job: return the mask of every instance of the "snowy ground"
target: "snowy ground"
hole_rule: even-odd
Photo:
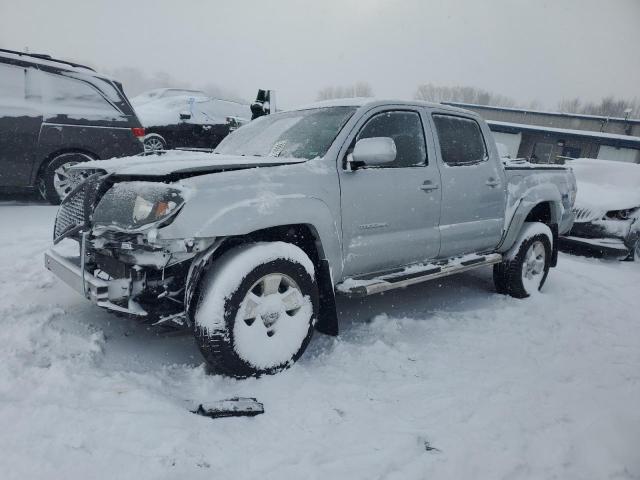
[[[338,339],[317,335],[300,363],[282,374],[257,380],[237,381],[206,375],[191,337],[162,334],[98,310],[43,269],[42,254],[50,240],[54,208],[31,202],[0,201],[0,476],[4,479],[48,478],[83,479],[144,478],[297,479],[553,478],[574,479],[640,478],[640,265],[563,256],[541,295],[523,302],[494,294],[488,269],[364,300],[340,302],[342,332]],[[214,420],[189,413],[194,403],[234,396],[257,396],[267,412],[259,417]]]

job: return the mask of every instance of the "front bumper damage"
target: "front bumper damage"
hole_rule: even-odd
[[[101,279],[85,271],[82,264],[80,256],[74,257],[66,257],[50,248],[44,255],[45,263],[45,267],[74,290],[81,294],[95,304],[102,307],[121,312],[139,315],[146,315],[146,312],[142,312],[135,310],[130,310],[112,302],[110,298],[116,297],[120,299],[121,295],[109,295],[109,289],[113,291],[115,286],[112,282]],[[128,290],[130,286],[119,285],[120,288]]]
[[[570,247],[574,247],[583,248],[590,251],[594,251],[603,255],[615,255],[624,256],[632,254],[640,236],[640,221],[634,218],[626,220],[613,220],[605,219],[588,222],[583,222],[575,223],[569,233],[562,239],[565,244]]]
[[[114,184],[110,176],[96,173],[69,193],[59,208],[54,227],[54,246],[45,253],[45,266],[64,282],[93,303],[109,310],[139,317],[147,323],[165,323],[184,324],[188,293],[186,287],[194,265],[200,265],[196,260],[212,253],[217,245],[215,238],[164,238],[162,229],[175,215],[137,229],[126,230],[115,225],[95,225],[93,221],[94,210],[101,198]]]
[[[209,256],[215,249],[215,239],[174,241],[153,249],[146,245],[134,245],[130,242],[110,243],[106,248],[102,237],[95,238],[89,233],[81,233],[79,240],[79,248],[75,254],[51,248],[44,255],[45,267],[70,287],[96,305],[109,310],[138,317],[148,323],[161,324],[185,325],[186,315],[186,287],[194,265],[200,265],[198,259]]]

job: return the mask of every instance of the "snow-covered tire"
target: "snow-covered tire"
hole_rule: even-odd
[[[93,160],[93,158],[85,153],[75,152],[70,152],[58,155],[51,160],[42,169],[38,181],[38,188],[42,197],[53,205],[58,205],[66,196],[70,192],[90,174],[88,172],[78,171],[71,173],[67,171],[68,167],[79,163]]]
[[[547,225],[537,222],[532,222],[525,224],[519,237],[510,251],[506,253],[502,262],[494,266],[493,273],[494,283],[498,293],[507,294],[516,298],[526,298],[540,290],[546,281],[551,262],[553,237],[550,229]]]
[[[197,344],[209,367],[209,372],[240,378],[274,373],[289,367],[303,354],[311,339],[318,314],[319,300],[313,263],[300,247],[285,242],[264,242],[239,246],[227,252],[211,264],[201,281],[196,305],[191,319]]]

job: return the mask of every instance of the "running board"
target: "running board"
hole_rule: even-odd
[[[462,257],[453,258],[443,263],[437,263],[416,265],[375,276],[363,276],[347,279],[336,286],[337,292],[350,297],[362,297],[431,280],[470,270],[482,266],[491,265],[502,262],[502,255],[497,253],[485,255],[466,255]]]

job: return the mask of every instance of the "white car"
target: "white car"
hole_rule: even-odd
[[[579,158],[568,163],[573,169],[578,185],[578,191],[574,208],[575,218],[574,224],[569,234],[562,240],[570,247],[584,247],[602,254],[617,255],[629,260],[640,256],[640,165],[631,163],[598,159]]]

